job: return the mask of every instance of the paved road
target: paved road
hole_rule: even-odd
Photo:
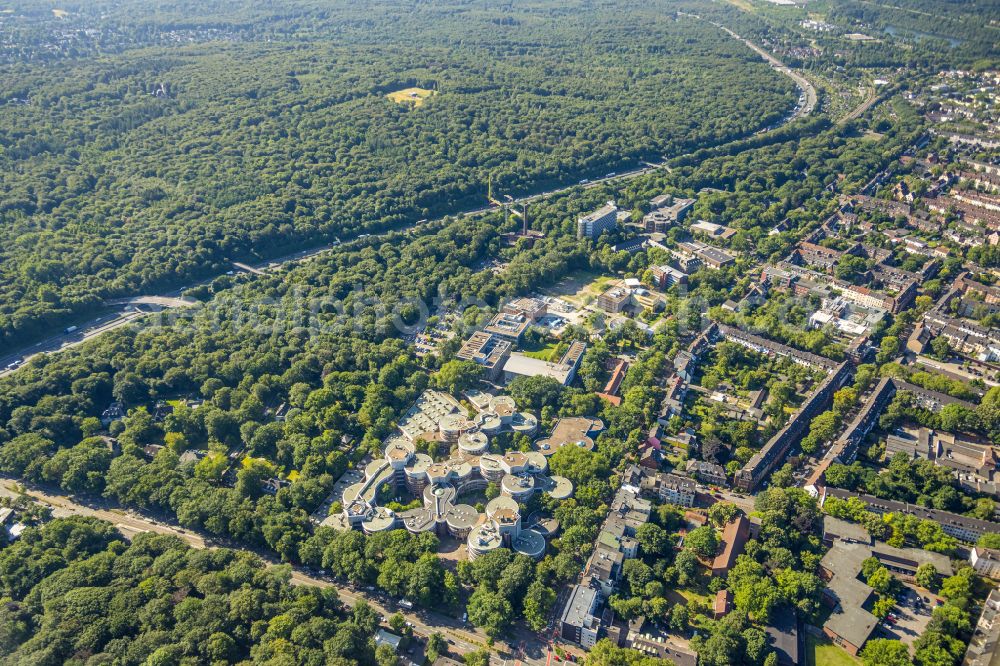
[[[412,626],[415,634],[424,638],[437,631],[450,641],[449,649],[461,653],[473,651],[486,646],[487,638],[484,632],[463,624],[460,620],[443,614],[424,610],[409,612],[397,607],[393,602],[378,599],[362,591],[339,585],[323,577],[315,576],[305,569],[292,566],[291,580],[293,584],[335,588],[340,599],[346,604],[352,606],[360,600],[366,601],[380,614],[386,617],[400,611]],[[142,532],[153,532],[177,537],[192,547],[199,549],[221,547],[246,548],[237,544],[220,544],[193,531],[180,528],[116,506],[109,502],[104,502],[87,505],[65,496],[53,493],[37,487],[31,487],[26,490],[29,498],[52,507],[55,518],[75,515],[90,516],[113,523],[127,537]],[[521,662],[538,666],[545,664],[546,644],[537,635],[521,628],[511,638],[517,649],[502,640],[494,643],[494,659],[498,664],[518,650]],[[16,480],[4,476],[0,481],[0,496],[17,497],[21,488]],[[271,566],[281,564],[274,557],[267,553],[253,551]]]
[[[10,363],[19,362],[21,366],[39,353],[54,353],[80,344],[100,334],[128,324],[139,315],[130,312],[101,316],[81,326],[71,334],[62,333],[0,357],[0,378],[17,370],[7,368]],[[769,53],[752,42],[720,24],[711,22],[715,26],[737,39],[759,54],[778,72],[792,79],[806,96],[805,103],[798,106],[795,111],[779,123],[779,127],[811,113],[815,107],[817,98],[815,89],[810,82]],[[556,188],[510,200],[509,205],[519,205],[547,198],[579,187],[592,188],[611,182],[622,182],[659,170],[670,169],[665,163],[644,163],[641,167],[592,179],[583,183]],[[268,260],[256,265],[238,262],[232,263],[236,269],[260,275],[278,269],[287,264],[305,261],[332,250],[341,245],[339,238],[336,242]],[[214,277],[195,282],[160,296],[147,296],[110,301],[109,305],[131,303],[144,303],[175,308],[183,291],[212,282]],[[460,212],[453,216],[473,217],[497,210],[494,205]],[[396,231],[414,232],[428,221],[424,220]],[[351,240],[386,236],[389,232],[378,234],[362,234]],[[692,18],[703,20],[700,16],[677,12]]]
[[[785,122],[787,123],[810,114],[814,110],[817,103],[818,97],[815,87],[807,79],[790,68],[771,54],[747,39],[740,36],[731,30],[713,21],[713,25],[724,31],[732,37],[742,42],[752,50],[759,54],[775,70],[793,80],[805,96],[805,103],[799,106]]]
[[[0,358],[0,378],[13,373],[36,356],[46,353],[55,353],[78,345],[104,333],[121,327],[146,314],[141,311],[134,310],[129,312],[122,312],[103,315],[71,332],[63,332],[14,353],[10,353]],[[16,361],[19,365],[13,369],[8,366]]]

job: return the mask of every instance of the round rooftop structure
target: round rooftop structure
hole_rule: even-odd
[[[595,442],[590,436],[581,436],[573,440],[557,445],[553,444],[549,438],[545,438],[537,440],[534,445],[539,452],[546,456],[551,456],[556,450],[562,446],[576,446],[592,452],[595,447]]]
[[[529,436],[535,433],[538,427],[538,422],[535,416],[527,412],[517,412],[512,417],[510,421],[510,427],[516,433],[523,434]]]
[[[471,529],[467,539],[467,544],[470,560],[474,560],[478,557],[501,547],[503,543],[503,539],[499,531],[492,524],[484,524]]]
[[[486,514],[488,519],[496,523],[502,528],[516,528],[520,521],[520,508],[516,500],[507,496],[502,495],[495,498],[488,503],[486,507]]]
[[[450,506],[445,516],[446,522],[449,532],[457,538],[462,538],[466,537],[479,521],[479,513],[472,506],[465,504],[457,504]]]
[[[439,429],[446,441],[453,442],[457,441],[461,434],[471,430],[475,427],[475,423],[462,414],[447,414],[439,421]]]
[[[428,468],[434,464],[433,460],[427,453],[416,453],[410,463],[405,469],[406,474],[410,476],[425,476]]]
[[[501,457],[501,463],[506,473],[512,474],[516,474],[525,470],[529,463],[525,453],[516,451],[509,451]]]
[[[359,482],[351,485],[344,489],[342,496],[342,503],[345,507],[359,498],[362,490],[363,490],[366,484],[363,482]]]
[[[486,434],[480,431],[465,432],[458,438],[458,446],[461,453],[469,455],[481,455],[487,451],[489,444],[489,440]]]
[[[501,456],[494,454],[487,453],[482,455],[479,462],[480,471],[483,477],[491,481],[499,481],[506,472],[504,468]]]
[[[498,416],[504,421],[510,418],[516,413],[516,404],[512,397],[506,395],[494,396],[490,402],[490,411]]]
[[[366,480],[372,479],[378,476],[383,470],[386,465],[386,460],[375,459],[367,464],[364,471]]]
[[[376,507],[372,515],[366,520],[362,522],[362,529],[369,534],[386,531],[394,528],[396,524],[396,516],[392,511],[384,507]]]
[[[540,512],[537,512],[530,515],[526,523],[530,529],[539,533],[547,539],[552,538],[559,532],[560,524],[557,519]]]
[[[503,429],[503,423],[501,419],[497,414],[490,412],[485,412],[478,415],[476,419],[476,424],[481,432],[489,436],[494,436],[500,433]]]
[[[444,483],[450,480],[451,476],[451,467],[445,463],[433,463],[427,467],[426,474],[429,481],[432,484]]]
[[[553,499],[560,500],[564,500],[570,498],[573,493],[573,483],[568,479],[561,476],[550,476],[544,489]]]
[[[511,542],[512,548],[515,552],[525,555],[535,560],[541,559],[545,552],[546,546],[545,538],[538,532],[530,529],[526,530],[522,530]]]
[[[456,495],[456,491],[455,487],[449,484],[440,484],[436,485],[430,485],[425,488],[423,492],[423,500],[426,507],[438,514],[444,513],[444,507],[453,501]],[[440,511],[436,511],[435,507],[441,507]]]
[[[414,444],[401,437],[391,439],[387,442],[384,450],[386,459],[392,464],[394,468],[398,468],[406,464],[415,453]]]
[[[508,474],[502,479],[501,486],[501,492],[517,501],[523,501],[527,499],[534,493],[536,486],[536,478],[530,475],[516,475]]]
[[[453,482],[459,484],[469,479],[472,475],[473,471],[473,467],[470,462],[460,458],[449,459],[445,464],[449,466]]]
[[[423,507],[403,512],[398,515],[399,520],[408,531],[415,534],[434,530],[436,525],[436,519],[433,511],[427,508]]]
[[[546,457],[538,451],[530,451],[524,454],[528,464],[532,468],[529,470],[533,473],[543,473],[547,471],[548,467],[548,462]]]

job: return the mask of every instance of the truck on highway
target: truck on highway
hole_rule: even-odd
[[[78,326],[74,325],[66,328],[65,331],[66,334],[70,334],[78,330]]]

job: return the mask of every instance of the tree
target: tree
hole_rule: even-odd
[[[949,358],[951,351],[948,339],[942,336],[938,336],[931,340],[930,345],[932,351],[932,355],[939,360],[946,360]]]
[[[482,374],[483,366],[473,361],[452,360],[444,363],[441,367],[433,376],[431,382],[433,386],[453,394],[457,394],[464,390],[473,386],[478,381]]]
[[[530,377],[524,376],[517,377],[508,384],[507,389],[518,405],[523,408],[538,411],[546,406],[557,407],[564,389],[561,383],[550,377],[539,375]]]
[[[548,623],[548,614],[556,600],[556,592],[541,580],[535,580],[528,588],[523,605],[523,611],[524,617],[530,627],[536,631],[543,630]]]
[[[394,649],[389,644],[383,643],[376,647],[375,654],[375,658],[377,666],[396,666],[398,663],[398,657]]]
[[[895,606],[895,600],[889,596],[885,596],[876,600],[873,607],[872,614],[880,619],[884,619],[892,610]]]
[[[773,473],[771,477],[771,485],[775,487],[782,488],[792,486],[794,483],[794,472],[791,463],[785,463],[784,465]]]
[[[689,613],[686,605],[678,603],[673,606],[671,610],[668,624],[671,630],[682,634],[688,630],[689,622]]]
[[[899,641],[885,639],[873,639],[868,642],[860,654],[864,666],[910,666],[910,657],[908,647]]]
[[[677,555],[674,565],[678,576],[678,584],[684,587],[689,586],[695,581],[698,571],[698,562],[697,555],[691,550],[686,548]]]
[[[834,269],[835,276],[839,279],[858,284],[862,275],[868,271],[868,262],[864,258],[849,254],[845,254],[840,257]]]
[[[940,594],[950,601],[957,602],[971,598],[973,588],[974,570],[970,567],[966,567],[957,571],[956,574],[945,579],[942,584]]]
[[[607,475],[608,469],[606,463],[598,453],[576,446],[561,446],[549,459],[549,465],[553,473],[568,478],[578,489],[593,483],[595,480],[603,478]]]
[[[892,576],[887,569],[883,567],[879,567],[867,577],[868,585],[881,594],[885,594],[888,592],[893,580]]]
[[[660,526],[653,523],[645,523],[636,530],[636,538],[644,555],[648,557],[654,557],[666,554],[673,546],[673,541],[670,534]]]
[[[467,607],[468,620],[476,626],[483,628],[490,637],[497,638],[510,624],[514,618],[514,610],[510,600],[484,586],[479,586],[470,597]]]
[[[936,588],[938,573],[934,565],[928,562],[920,565],[917,570],[915,576],[915,580],[918,585],[924,588],[932,590]]]
[[[405,617],[401,613],[397,612],[388,617],[388,623],[391,629],[396,633],[401,635],[407,626]]]
[[[730,666],[739,662],[744,652],[744,640],[741,634],[732,624],[729,618],[737,619],[733,613],[712,627],[710,635],[706,639],[701,635],[695,637],[691,642],[691,646],[698,655],[700,664],[707,666]]]
[[[835,392],[833,400],[834,411],[841,415],[845,415],[857,402],[858,396],[857,392],[851,387],[845,387]]]
[[[713,557],[718,552],[719,544],[719,538],[715,528],[705,525],[692,530],[685,539],[684,547],[690,550],[700,557],[705,558]]]
[[[984,533],[979,539],[977,543],[980,547],[996,549],[1000,549],[1000,533]]]
[[[717,502],[710,507],[708,513],[708,517],[713,524],[720,527],[724,526],[736,518],[740,512],[739,508],[734,503],[724,502]]]
[[[466,653],[463,657],[466,666],[489,666],[490,662],[490,651],[483,649]]]
[[[953,603],[948,603],[934,608],[929,626],[929,630],[952,636],[964,634],[971,629],[972,620],[968,612]]]
[[[440,656],[444,655],[447,651],[447,642],[440,632],[432,632],[427,640],[426,649],[426,656],[428,661],[432,663]]]

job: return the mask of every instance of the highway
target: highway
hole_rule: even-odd
[[[55,353],[74,347],[103,333],[125,326],[143,314],[134,310],[102,315],[77,326],[73,332],[62,332],[27,347],[5,353],[0,358],[0,378],[15,372],[36,356],[43,353]],[[816,90],[809,81],[763,49],[724,26],[711,22],[715,26],[741,42],[760,55],[778,72],[792,79],[805,96],[805,101],[772,130],[809,114],[815,109],[817,98]],[[580,187],[591,188],[614,182],[623,182],[660,170],[670,170],[666,163],[644,163],[641,167],[597,178],[581,183],[560,187],[510,200],[509,205],[520,205],[548,198]],[[306,261],[339,247],[342,243],[338,238],[335,242],[264,261],[256,265],[232,261],[233,270],[258,275],[277,270],[287,265]],[[197,281],[159,296],[142,296],[108,301],[107,306],[126,305],[150,305],[158,307],[187,307],[195,304],[180,297],[185,290],[209,283],[222,275]],[[448,217],[472,217],[499,210],[494,205],[460,212],[429,222],[424,220],[393,231],[412,232],[423,226],[442,221]],[[383,237],[393,232],[388,231],[377,234],[361,234],[348,241]],[[700,16],[677,12],[682,15],[701,20]]]

